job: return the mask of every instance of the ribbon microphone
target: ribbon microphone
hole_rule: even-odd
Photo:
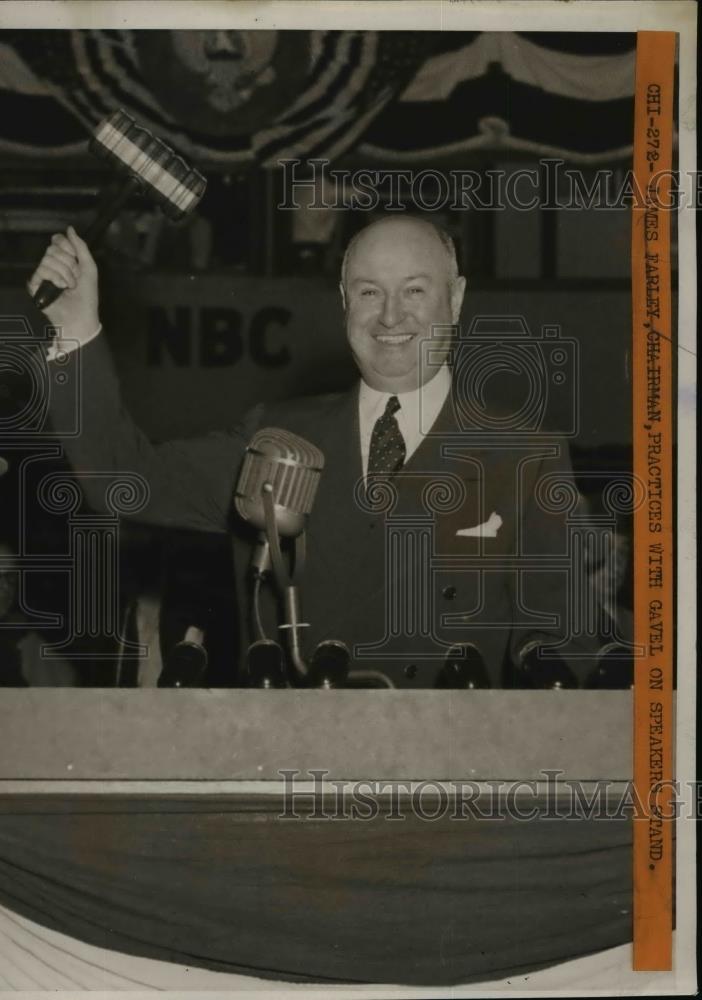
[[[305,527],[312,508],[324,464],[324,456],[320,449],[303,438],[280,428],[269,427],[259,430],[248,445],[235,493],[235,507],[240,516],[259,530],[259,540],[251,562],[253,618],[257,640],[249,649],[247,658],[252,681],[266,687],[280,686],[286,683],[280,647],[265,635],[258,605],[261,582],[271,571],[282,594],[285,620],[279,627],[287,633],[289,654],[297,683],[334,687],[346,677],[350,657],[345,646],[335,641],[323,642],[315,651],[309,667],[303,658],[299,631],[306,626],[301,617],[298,585],[305,566]],[[288,570],[281,546],[281,538],[294,539],[293,569]]]

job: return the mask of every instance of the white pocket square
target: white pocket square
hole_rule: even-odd
[[[493,511],[487,521],[473,527],[457,530],[456,535],[466,537],[496,537],[498,530],[502,525],[503,521],[500,515]]]

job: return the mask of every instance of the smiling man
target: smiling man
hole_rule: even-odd
[[[537,478],[545,473],[570,479],[566,449],[545,450],[527,462],[507,438],[497,444],[464,439],[457,417],[448,357],[465,290],[451,238],[425,219],[394,216],[370,224],[351,241],[343,261],[341,286],[348,341],[362,378],[351,391],[255,406],[234,429],[202,438],[151,445],[126,413],[99,321],[96,264],[75,231],[55,236],[29,286],[32,292],[47,277],[67,290],[46,312],[50,320],[81,345],[83,432],[64,444],[76,472],[103,470],[139,472],[149,483],[149,502],[138,518],[163,525],[222,532],[234,529],[236,560],[242,595],[251,542],[232,521],[232,500],[245,447],[259,427],[282,427],[314,443],[325,455],[325,466],[307,533],[307,564],[301,586],[308,654],[321,640],[338,639],[352,649],[355,670],[381,673],[398,687],[461,686],[461,669],[447,675],[447,652],[456,647],[477,651],[483,666],[482,683],[500,687],[539,640],[557,641],[565,626],[563,581],[543,564],[528,595],[522,578],[502,564],[530,550],[540,557],[562,553],[567,540],[564,516],[543,509],[534,499]],[[278,604],[271,592],[261,611],[269,634],[277,634]],[[90,493],[95,477],[82,480],[89,502],[100,507],[103,493]],[[61,396],[51,400],[59,426],[64,425]],[[241,647],[252,641],[241,620]],[[366,488],[376,480],[384,484],[380,494]],[[572,668],[582,676],[584,664]]]
[[[359,392],[360,445],[364,476],[371,472],[396,472],[410,459],[435,421],[449,394],[452,378],[445,362],[451,343],[451,330],[458,322],[465,289],[465,278],[459,276],[455,248],[450,238],[433,224],[417,218],[399,217],[379,220],[362,230],[350,243],[343,260],[340,289],[345,310],[347,338],[362,377]],[[372,448],[374,430],[383,419],[388,426],[377,448]],[[384,463],[373,461],[388,437],[390,459]],[[424,364],[426,344],[432,340],[432,364]]]
[[[363,230],[351,241],[344,257],[340,287],[346,313],[347,334],[350,347],[365,383],[379,392],[403,393],[416,389],[436,373],[436,367],[421,372],[419,342],[432,337],[433,327],[457,325],[465,289],[465,278],[459,276],[455,249],[449,237],[432,224],[421,219],[398,217],[375,222]],[[444,341],[435,340],[435,354],[443,347],[447,354],[451,340],[448,334]]]

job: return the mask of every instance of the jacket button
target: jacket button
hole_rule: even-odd
[[[404,673],[407,678],[411,679],[415,677],[417,673],[418,667],[414,664],[408,664],[404,669]]]
[[[443,597],[448,600],[454,600],[457,594],[456,586],[450,585],[443,588],[442,593]]]

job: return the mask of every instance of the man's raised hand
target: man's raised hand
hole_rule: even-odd
[[[73,227],[69,227],[65,235],[55,233],[42,259],[28,283],[28,291],[33,297],[43,280],[47,279],[65,291],[44,311],[52,325],[58,328],[60,337],[69,338],[83,344],[93,336],[100,325],[98,305],[97,267],[87,245],[78,235]]]

